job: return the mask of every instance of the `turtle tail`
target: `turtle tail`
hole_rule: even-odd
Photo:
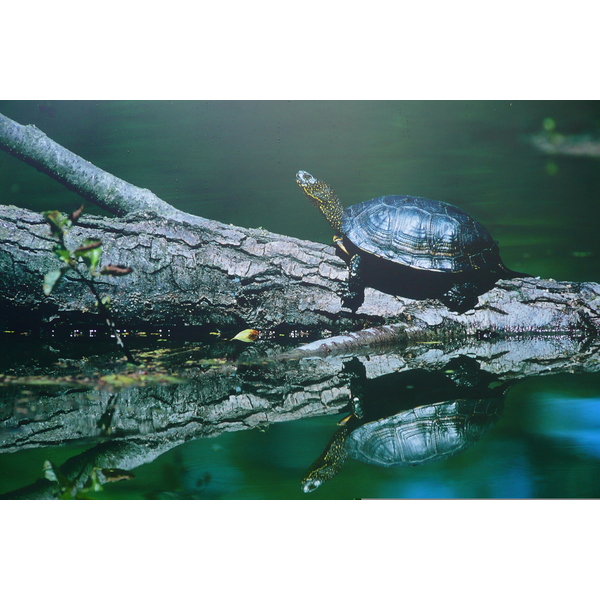
[[[511,279],[514,278],[532,277],[532,275],[525,273],[512,270],[505,266],[501,260],[500,262],[498,272],[501,278]]]

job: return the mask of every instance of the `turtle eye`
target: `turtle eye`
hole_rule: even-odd
[[[297,172],[296,177],[297,181],[302,185],[306,185],[313,184],[317,183],[317,180],[309,173],[305,171],[301,170]]]

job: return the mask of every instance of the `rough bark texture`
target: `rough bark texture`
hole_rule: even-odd
[[[564,333],[589,335],[600,327],[600,285],[592,283],[570,283],[530,278],[498,282],[494,289],[480,297],[478,307],[460,316],[434,301],[419,301],[393,297],[367,287],[365,301],[356,314],[342,309],[337,287],[346,276],[346,265],[328,246],[257,230],[246,229],[199,218],[169,219],[150,213],[135,213],[125,218],[83,217],[68,235],[73,249],[88,237],[99,237],[103,242],[103,264],[124,264],[134,268],[133,274],[120,278],[102,277],[101,292],[109,294],[118,320],[129,327],[199,325],[239,327],[250,326],[260,329],[295,326],[336,331],[399,321],[407,325],[402,336],[483,336],[498,333]],[[2,327],[14,326],[16,317],[31,328],[49,321],[79,319],[87,313],[93,320],[95,299],[80,282],[65,276],[48,299],[42,293],[43,275],[61,264],[51,251],[54,244],[48,225],[39,214],[5,205],[0,208],[0,271],[4,284],[0,292]]]
[[[72,248],[76,248],[87,236],[99,237],[103,243],[103,264],[121,264],[133,267],[133,274],[120,278],[103,277],[102,292],[110,295],[115,314],[126,326],[178,325],[251,326],[261,328],[271,328],[288,324],[303,326],[327,327],[337,323],[342,326],[352,326],[353,318],[348,311],[340,318],[340,300],[332,287],[345,276],[345,265],[328,247],[258,230],[250,230],[190,216],[185,220],[166,219],[151,213],[135,213],[122,219],[82,218],[68,234]],[[62,280],[48,299],[43,296],[41,284],[45,272],[58,268],[60,263],[51,251],[53,243],[48,225],[40,215],[12,207],[0,207],[0,271],[6,284],[0,293],[0,301],[7,307],[19,308],[33,322],[37,317],[52,318],[58,315],[65,319],[74,313],[94,311],[94,298],[76,281],[67,277]],[[393,315],[403,304],[378,293],[373,306],[375,313]]]

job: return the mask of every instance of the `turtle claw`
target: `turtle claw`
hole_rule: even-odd
[[[364,287],[361,287],[361,289],[356,289],[352,290],[348,284],[345,281],[341,286],[341,292],[342,306],[345,308],[349,308],[352,312],[356,312],[357,309],[363,304],[364,300]]]
[[[341,290],[342,306],[351,309],[353,313],[361,306],[364,301],[364,283],[361,276],[361,258],[358,254],[354,254],[350,260],[348,275],[348,280],[341,283]]]

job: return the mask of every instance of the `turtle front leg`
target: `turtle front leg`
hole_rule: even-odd
[[[341,299],[342,297],[342,306],[349,308],[354,312],[361,306],[364,301],[364,283],[361,272],[361,268],[362,262],[359,254],[354,254],[350,261],[348,273],[348,280],[342,284]]]

